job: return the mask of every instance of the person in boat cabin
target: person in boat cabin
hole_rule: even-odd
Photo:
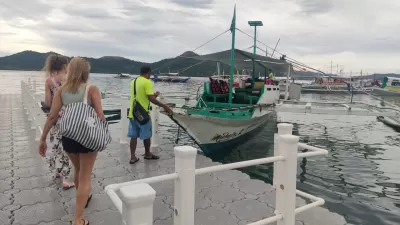
[[[46,159],[49,164],[49,168],[52,173],[54,173],[54,178],[58,178],[62,179],[63,185],[63,189],[66,190],[71,188],[75,186],[74,182],[70,182],[68,179],[72,168],[72,164],[68,156],[64,151],[63,146],[59,132],[60,126],[58,122],[50,128],[50,137],[51,149],[52,151],[47,154]],[[61,86],[64,81],[65,81],[67,72],[68,61],[67,57],[55,55],[49,55],[46,60],[44,70],[49,77],[47,79],[45,83],[45,99],[44,104],[49,107],[52,105],[55,94]],[[58,116],[62,116],[62,112],[60,112]]]
[[[274,81],[275,77],[273,72],[271,71],[273,70],[269,70],[268,78],[266,79],[265,84],[268,85],[274,85]]]
[[[163,108],[168,114],[172,115],[172,111],[168,105],[164,104],[157,100],[159,92],[154,93],[153,88],[153,84],[150,79],[151,73],[151,68],[147,66],[143,66],[140,71],[140,76],[135,79],[131,81],[130,86],[131,93],[130,102],[130,106],[132,106],[135,99],[146,111],[146,112],[150,114],[151,107],[150,106],[150,102],[158,106]],[[128,116],[129,120],[128,131],[128,136],[130,139],[130,146],[131,158],[129,163],[133,164],[139,161],[139,159],[136,155],[137,137],[144,141],[145,152],[144,159],[150,160],[154,160],[159,159],[159,157],[150,152],[152,132],[152,122],[150,117],[149,122],[143,125],[139,124],[133,117],[133,107],[130,107]],[[135,87],[136,89],[136,97],[135,94]]]

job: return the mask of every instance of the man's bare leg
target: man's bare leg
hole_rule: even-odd
[[[131,155],[130,164],[132,164],[138,161],[138,158],[136,156],[137,138],[131,138],[130,141],[130,149]]]
[[[150,139],[146,139],[143,141],[145,149],[145,153],[144,158],[147,159],[159,159],[159,157],[155,155],[150,152],[151,144],[151,139],[149,138]]]

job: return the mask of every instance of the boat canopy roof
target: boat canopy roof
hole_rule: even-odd
[[[270,69],[275,72],[288,72],[289,68],[291,73],[293,72],[293,68],[291,64],[283,60],[276,59],[269,57],[255,54],[237,49],[235,49],[235,65],[234,65],[236,69],[245,69],[252,70],[253,66],[253,60],[260,66],[267,69]],[[202,61],[213,61],[222,63],[230,66],[231,60],[231,50],[227,50],[218,52],[205,55],[195,56],[186,58],[190,58]]]

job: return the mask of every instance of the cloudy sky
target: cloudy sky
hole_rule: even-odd
[[[290,57],[314,67],[330,72],[332,60],[334,73],[337,65],[347,73],[353,73],[394,72],[400,73],[400,0],[225,0],[0,0],[0,57],[25,50],[44,52],[52,51],[71,56],[121,56],[140,61],[152,62],[169,57],[174,57],[188,50],[192,50],[221,33],[229,28],[232,17],[234,4],[237,3],[237,27],[247,33],[253,35],[253,31],[246,22],[250,20],[261,20],[265,25],[258,29],[258,39],[273,48],[280,37],[278,52],[285,53]],[[195,52],[200,54],[209,53],[230,48],[230,33],[228,32]],[[252,45],[252,39],[237,31],[236,48],[245,50]],[[265,49],[265,46],[259,43],[260,48]],[[261,55],[266,53],[258,50]]]

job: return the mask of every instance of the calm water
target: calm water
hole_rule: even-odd
[[[307,142],[311,145],[329,149],[329,157],[317,157],[306,159],[300,162],[298,170],[298,189],[323,197],[326,201],[325,207],[344,216],[349,224],[378,225],[400,224],[400,134],[379,122],[373,117],[339,116],[328,116],[279,113],[276,120],[269,123],[250,141],[234,149],[227,155],[214,156],[214,160],[226,163],[269,156],[273,155],[273,135],[276,131],[276,121],[283,122],[289,122],[294,124],[295,134],[300,136],[302,142]],[[107,94],[108,98],[103,101],[104,108],[115,108],[119,107],[114,94],[129,94],[129,80],[114,79],[112,75],[93,74],[90,81]],[[19,93],[20,79],[26,79],[30,75],[34,77],[42,84],[44,80],[42,73],[32,72],[0,71],[0,94],[9,93]],[[155,84],[155,89],[161,92],[188,92],[195,96],[202,79],[193,79],[187,84]],[[160,129],[162,138],[171,143],[177,139],[178,127],[162,115]],[[243,170],[252,176],[271,183],[272,170],[270,166],[261,165]],[[325,101],[349,101],[350,95],[330,95],[308,94],[302,96],[302,100]],[[363,95],[356,95],[353,101],[363,101],[371,104],[380,105],[379,101]],[[193,144],[185,133],[179,136],[179,144]],[[119,125],[111,125],[115,136],[113,137],[118,138]],[[400,99],[388,98],[389,101],[400,104]],[[39,93],[43,91],[43,85],[38,88]],[[176,104],[184,102],[176,99]]]

